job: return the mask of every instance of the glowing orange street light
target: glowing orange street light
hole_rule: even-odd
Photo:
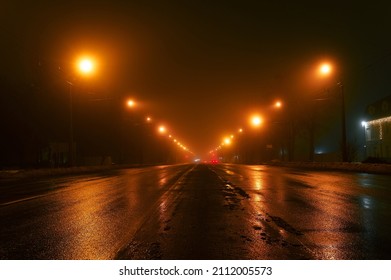
[[[81,58],[78,62],[78,70],[83,74],[89,74],[93,72],[94,70],[94,63],[92,59],[88,58]]]
[[[227,138],[224,138],[224,140],[223,144],[228,145],[232,144],[231,143],[231,139],[229,137],[225,137]]]
[[[281,108],[282,106],[282,102],[280,101],[276,101],[274,105],[276,108]]]
[[[262,122],[262,118],[260,116],[256,115],[255,115],[251,118],[251,122],[252,126],[256,127],[260,126]]]
[[[130,99],[127,101],[127,106],[131,108],[135,107],[136,104],[134,100]]]
[[[321,65],[319,69],[320,73],[323,75],[328,75],[331,71],[331,65],[327,63],[325,63]]]
[[[158,129],[159,133],[164,134],[166,132],[166,128],[164,126],[160,126]]]

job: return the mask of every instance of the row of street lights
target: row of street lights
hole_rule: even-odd
[[[155,129],[158,134],[163,137],[167,137],[167,138],[178,150],[185,153],[186,157],[195,155],[193,152],[176,137],[174,135],[168,128],[166,125],[162,124],[163,123],[152,118],[150,114],[148,114],[143,117],[143,121],[148,124],[152,124],[155,123],[156,125]],[[127,107],[133,110],[137,107],[139,103],[138,103],[133,99],[128,99],[126,102]]]
[[[337,84],[340,88],[341,110],[341,131],[342,143],[341,147],[342,161],[344,162],[348,161],[347,145],[346,128],[345,103],[344,93],[343,86],[341,82]],[[215,155],[216,152],[220,150],[225,146],[231,145],[233,140],[235,137],[234,133],[233,135],[224,137],[222,142],[220,145],[209,151],[209,155]],[[264,123],[264,119],[259,113],[254,115],[250,116],[249,120],[250,124],[253,128],[258,128]],[[321,76],[325,77],[330,75],[332,71],[332,66],[328,63],[324,63],[319,66],[318,71]],[[283,105],[282,101],[277,101],[273,104],[273,108],[278,109],[282,109]],[[243,129],[241,127],[238,131],[240,134],[243,133]],[[294,137],[294,135],[290,135],[290,137]],[[311,146],[314,144],[312,143],[309,145]]]
[[[163,135],[167,136],[170,140],[180,148],[186,152],[190,153],[190,154],[194,155],[194,154],[188,147],[183,144],[171,133],[169,133],[169,131],[167,127],[165,125],[159,124],[156,128],[157,132],[161,135]],[[135,99],[128,99],[126,103],[129,108],[133,108],[136,107],[137,103],[133,100]],[[144,118],[147,123],[152,123],[153,121],[151,116],[150,115],[146,115],[145,118]]]
[[[231,146],[229,145],[233,144],[235,139],[239,137],[239,135],[243,134],[245,131],[241,126],[237,131],[236,133],[233,133],[227,136],[224,136],[220,145],[216,147],[209,151],[209,155],[213,155],[224,147]],[[257,129],[261,127],[264,122],[265,121],[263,116],[262,115],[257,113],[250,116],[248,122],[250,127]],[[282,103],[281,101],[277,101],[273,104],[273,108],[278,109],[282,108]]]
[[[73,93],[74,81],[68,80],[67,82],[69,86],[69,117],[70,121],[69,130],[69,164],[71,167],[75,166],[75,150],[74,139],[73,100]],[[78,74],[86,77],[91,75],[95,72],[96,68],[96,62],[93,58],[89,57],[81,57],[77,62],[75,67]],[[166,126],[159,124],[156,128],[157,132],[161,135],[165,135],[178,147],[184,152],[193,155],[195,154],[186,146],[179,141],[172,133],[170,135]],[[137,102],[133,99],[129,99],[125,102],[128,108],[133,109],[137,106]],[[145,118],[145,122],[151,124],[154,122],[151,116],[147,115]]]

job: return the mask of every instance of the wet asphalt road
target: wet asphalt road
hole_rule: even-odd
[[[98,174],[51,178],[27,181],[14,180],[0,181],[0,259],[391,259],[391,176],[303,170],[266,166],[226,165],[173,165],[108,171]]]

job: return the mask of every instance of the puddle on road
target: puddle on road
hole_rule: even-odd
[[[229,208],[231,210],[238,209],[242,206],[240,204],[243,199],[247,199],[251,197],[241,188],[232,184],[232,183],[227,180],[223,180],[224,182],[224,187],[222,188],[222,192],[224,196],[224,198],[226,202],[225,206]]]

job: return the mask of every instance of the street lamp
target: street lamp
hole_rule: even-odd
[[[127,106],[131,108],[135,107],[136,104],[134,100],[130,99],[127,101]]]
[[[282,102],[280,101],[276,101],[274,105],[274,107],[279,109],[280,108],[282,107]]]
[[[258,129],[261,125],[263,123],[263,119],[258,115],[254,115],[250,117],[250,123],[253,128]],[[261,148],[261,144],[259,147],[259,161],[261,158],[262,151]],[[257,138],[261,135],[257,133],[257,136],[259,136],[255,138]],[[255,149],[256,149],[257,144],[254,145]],[[259,133],[259,130],[258,131]]]
[[[89,58],[83,58],[79,60],[78,67],[81,73],[88,74],[92,73],[94,69],[94,65],[93,61]]]
[[[341,108],[341,129],[342,143],[341,147],[342,159],[343,162],[347,162],[348,160],[347,144],[346,125],[346,117],[345,106],[344,85],[340,82],[336,84],[340,87]],[[332,66],[328,63],[324,63],[319,66],[319,73],[323,76],[328,76],[332,71]]]
[[[367,137],[366,132],[368,123],[366,121],[363,121],[362,120],[361,125],[363,128],[364,136],[363,134],[364,138],[364,146],[363,144],[364,150],[364,156],[363,154],[364,159],[366,158],[367,154]]]
[[[347,162],[348,161],[347,146],[346,124],[345,102],[344,91],[344,87],[342,83],[340,82],[337,84],[340,86],[341,104],[341,118],[342,126],[341,124],[342,142],[342,160],[343,162]]]
[[[250,122],[253,127],[259,127],[262,123],[263,121],[261,117],[257,115],[255,115],[251,117]]]
[[[331,65],[327,63],[324,63],[320,65],[319,70],[322,75],[327,75],[331,72],[332,68],[331,70]]]
[[[166,129],[165,126],[159,126],[158,131],[160,132],[158,133],[165,134],[166,133]]]
[[[69,113],[70,117],[69,143],[69,165],[70,167],[74,166],[75,162],[74,161],[74,144],[73,146],[74,141],[73,120],[73,82],[71,81],[67,81],[68,85],[69,85],[70,111]],[[79,59],[77,63],[76,68],[80,74],[87,75],[91,74],[94,70],[95,69],[95,65],[92,59],[86,57],[82,57],[84,58]]]

